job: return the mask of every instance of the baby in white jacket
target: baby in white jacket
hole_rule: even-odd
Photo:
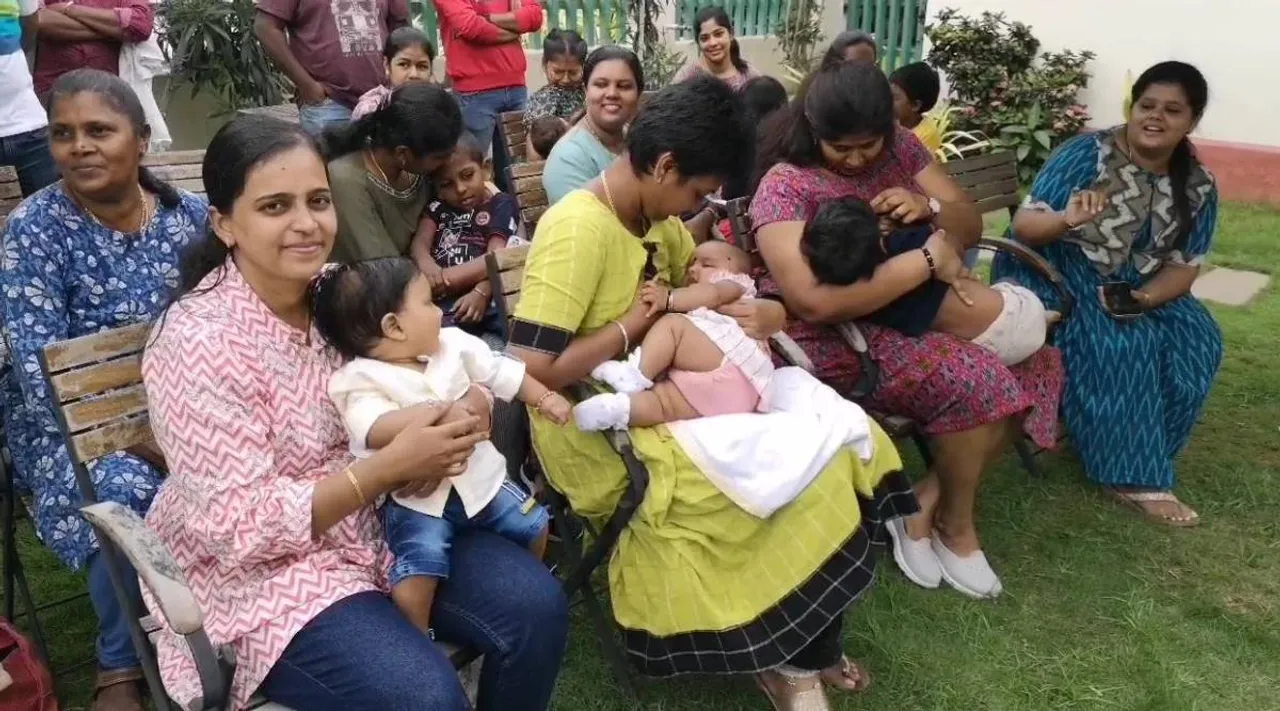
[[[483,386],[503,400],[519,399],[560,425],[568,420],[571,406],[564,398],[527,375],[522,362],[493,352],[483,341],[456,328],[441,328],[442,313],[433,301],[429,282],[411,259],[395,257],[339,265],[318,276],[310,292],[314,322],[326,342],[350,361],[330,379],[329,394],[349,429],[352,452],[360,458],[387,444],[413,419],[412,409],[452,404],[442,423],[469,415],[458,403],[473,385]],[[542,556],[547,536],[547,513],[506,477],[506,460],[488,439],[477,444],[462,473],[445,479],[426,497],[394,494],[381,504],[380,512],[388,545],[395,559],[390,575],[393,600],[405,615],[424,631],[429,631],[430,610],[438,581],[449,576],[449,550],[454,532],[460,528],[490,529]]]

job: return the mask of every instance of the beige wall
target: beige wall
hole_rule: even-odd
[[[1120,122],[1127,71],[1135,77],[1155,62],[1172,59],[1193,63],[1207,76],[1211,94],[1210,105],[1197,133],[1203,138],[1280,147],[1280,92],[1276,92],[1276,71],[1280,64],[1280,45],[1274,37],[1280,22],[1280,0],[1075,0],[1067,4],[1056,0],[948,0],[929,4],[934,9],[950,6],[973,16],[985,10],[1005,12],[1010,19],[1028,23],[1045,50],[1089,49],[1098,55],[1090,67],[1093,77],[1083,97],[1097,127]]]

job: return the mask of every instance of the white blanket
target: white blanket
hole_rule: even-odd
[[[777,368],[770,383],[768,414],[733,414],[674,422],[667,426],[692,461],[716,487],[742,509],[764,519],[799,495],[826,466],[841,447],[850,447],[866,463],[874,454],[869,418],[859,406],[847,400],[799,367]]]

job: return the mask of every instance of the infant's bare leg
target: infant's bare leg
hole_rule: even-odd
[[[646,427],[681,420],[698,418],[698,414],[675,385],[669,381],[664,380],[655,384],[652,389],[630,395],[630,412],[629,425],[637,427]]]
[[[672,367],[695,372],[709,372],[719,367],[724,356],[713,341],[687,318],[677,314],[666,314],[653,326],[643,341],[639,366],[641,373],[650,380],[656,380],[657,376]]]
[[[438,580],[432,577],[417,575],[405,578],[392,587],[391,594],[394,603],[404,616],[413,624],[425,633],[430,631],[430,615]]]

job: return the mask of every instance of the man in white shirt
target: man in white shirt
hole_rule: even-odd
[[[58,180],[59,176],[49,149],[46,112],[36,97],[26,52],[34,48],[39,0],[0,0],[0,165],[13,165],[18,174],[21,192],[24,197]]]

